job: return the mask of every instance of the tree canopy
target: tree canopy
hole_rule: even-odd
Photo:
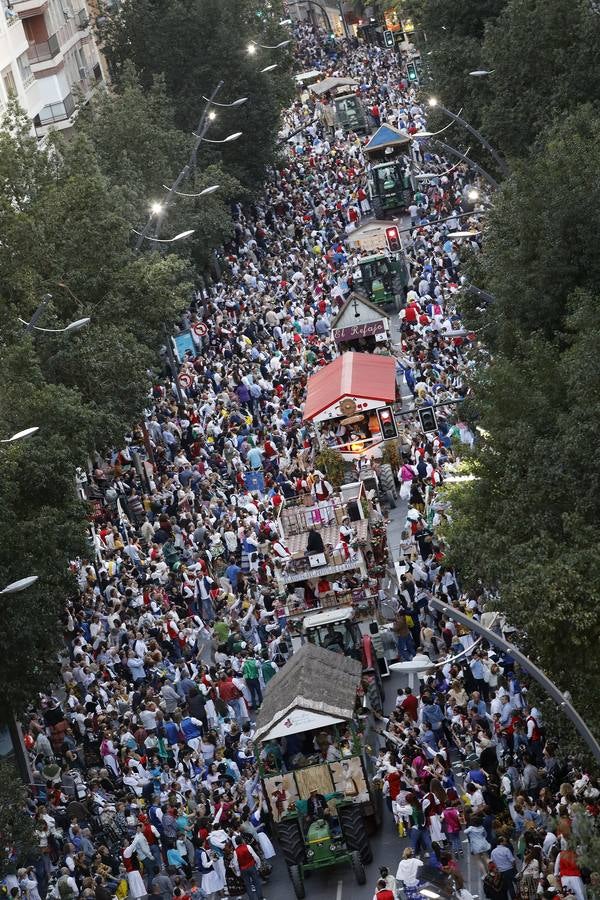
[[[40,578],[32,588],[4,600],[0,644],[0,672],[4,705],[18,712],[56,677],[64,600],[76,587],[67,567],[70,559],[90,553],[86,541],[86,508],[75,495],[75,467],[85,466],[90,453],[121,443],[144,407],[148,392],[147,370],[156,362],[164,324],[174,321],[188,298],[193,274],[187,262],[171,254],[137,254],[132,247],[129,198],[103,174],[95,146],[84,132],[65,142],[56,137],[42,150],[29,133],[29,123],[14,107],[0,136],[0,178],[3,187],[0,214],[3,239],[0,245],[0,321],[2,325],[0,360],[2,437],[36,424],[40,432],[23,443],[0,446],[3,477],[0,486],[3,514],[0,529],[0,586],[34,573]],[[73,335],[26,332],[19,319],[29,320],[45,294],[50,294],[39,325],[59,328],[78,318],[92,317],[88,328]]]
[[[222,79],[224,83],[217,99],[226,104],[244,96],[249,99],[245,105],[231,109],[219,108],[208,137],[219,139],[235,131],[243,131],[242,139],[220,148],[206,144],[202,156],[205,162],[219,162],[246,187],[256,190],[262,183],[266,167],[273,162],[280,112],[292,95],[291,56],[287,49],[247,51],[250,42],[273,46],[289,38],[289,33],[277,24],[284,16],[281,1],[271,3],[268,11],[259,0],[140,0],[121,6],[108,23],[103,35],[113,78],[119,88],[127,77],[128,67],[132,62],[139,71],[143,87],[151,91],[155,76],[161,76],[174,111],[175,124],[188,134],[196,129],[204,103],[203,96],[209,96]],[[275,63],[277,69],[266,73],[260,70]]]
[[[440,0],[405,0],[402,8],[409,12],[427,38],[426,46],[420,36],[419,45],[426,58],[433,82],[423,87],[437,94],[447,108],[457,111],[462,108],[466,119],[481,130],[494,146],[511,160],[527,157],[536,140],[550,123],[559,122],[581,103],[598,101],[600,74],[597,64],[597,48],[600,35],[600,17],[590,0],[579,0],[566,4],[558,0],[534,0],[525,4],[518,0],[473,0],[453,6]],[[492,71],[492,75],[481,78],[469,76],[469,72],[477,69]],[[466,136],[453,129],[452,140],[465,146]]]
[[[492,353],[490,362],[474,376],[472,405],[484,435],[470,462],[476,480],[453,488],[454,518],[448,535],[453,557],[466,583],[498,586],[501,607],[525,634],[528,652],[562,689],[571,691],[576,708],[600,735],[600,717],[589,688],[595,673],[595,646],[600,634],[595,608],[600,598],[600,574],[597,551],[597,530],[600,519],[600,466],[593,451],[600,412],[600,316],[597,291],[598,261],[594,240],[600,117],[587,104],[544,134],[527,161],[516,165],[513,174],[496,194],[487,227],[484,255],[477,261],[477,280],[496,297],[476,320]]]

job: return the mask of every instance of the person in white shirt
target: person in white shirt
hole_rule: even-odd
[[[421,860],[414,856],[412,848],[404,848],[402,859],[400,860],[396,874],[397,881],[401,883],[406,894],[409,899],[417,894],[413,889],[419,885],[419,872],[424,863]]]

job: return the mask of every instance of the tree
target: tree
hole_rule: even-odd
[[[600,87],[600,73],[597,66],[596,50],[600,36],[600,18],[590,0],[576,0],[568,5],[558,0],[534,0],[526,4],[518,0],[490,0],[480,3],[475,0],[452,5],[439,0],[405,0],[403,8],[412,15],[427,38],[427,46],[419,39],[422,53],[433,79],[427,90],[438,93],[445,106],[454,111],[462,108],[466,119],[474,125],[511,161],[527,157],[538,137],[552,122],[560,123],[578,104],[596,101]],[[491,70],[494,74],[485,78],[471,77],[469,72],[477,69]],[[464,146],[468,138],[452,129],[452,138]],[[473,155],[483,162],[483,153],[475,146]],[[432,123],[443,124],[440,115]]]
[[[600,714],[590,685],[595,677],[595,646],[600,637],[600,627],[595,610],[600,598],[600,566],[597,553],[597,529],[600,518],[600,466],[592,449],[600,405],[600,365],[596,348],[600,335],[600,316],[597,295],[576,292],[566,301],[565,333],[560,344],[538,335],[515,337],[510,356],[497,352],[489,366],[476,376],[474,386],[477,411],[486,437],[470,463],[476,480],[452,488],[453,522],[447,534],[453,559],[468,587],[482,582],[499,588],[499,606],[526,635],[526,650],[561,688],[572,692],[574,705],[596,733],[600,735]]]
[[[26,789],[18,777],[13,766],[7,762],[1,762],[0,767],[0,877],[15,873],[20,866],[31,862],[38,853],[38,843],[35,833],[33,819],[26,813]]]
[[[559,0],[533,0],[525,4],[518,0],[509,0],[499,17],[487,27],[482,54],[486,67],[495,71],[489,81],[489,95],[482,104],[481,121],[485,134],[510,157],[526,157],[539,134],[553,121],[558,124],[578,104],[596,101],[600,90],[600,75],[597,64],[597,48],[600,37],[600,17],[589,0],[579,0],[566,4]]]
[[[203,95],[208,97],[221,78],[225,83],[218,99],[226,103],[243,96],[248,97],[246,105],[233,109],[220,109],[209,136],[219,139],[237,130],[245,133],[240,140],[215,150],[206,145],[201,159],[204,163],[221,161],[226,169],[245,186],[255,190],[262,184],[266,167],[274,161],[275,143],[282,108],[292,95],[292,83],[290,78],[291,56],[286,50],[247,52],[249,41],[272,45],[288,38],[287,32],[276,24],[283,16],[281,0],[271,3],[268,12],[259,0],[140,0],[134,4],[123,4],[111,18],[104,35],[113,78],[119,86],[127,75],[127,62],[132,61],[139,72],[143,87],[149,91],[157,74],[163,75],[168,95],[174,106],[176,124],[187,133],[195,130],[204,104]],[[269,73],[260,72],[264,66],[276,63],[279,68]]]
[[[2,437],[31,425],[40,425],[39,433],[25,442],[1,447],[0,587],[31,573],[39,577],[33,588],[3,600],[0,634],[0,681],[3,687],[0,718],[21,713],[40,691],[57,681],[65,600],[78,589],[69,569],[69,560],[88,555],[86,506],[76,496],[74,477],[77,466],[86,467],[89,455],[121,443],[147,403],[147,369],[155,362],[165,326],[173,322],[186,303],[194,274],[189,262],[171,253],[137,253],[132,246],[131,217],[139,200],[139,185],[128,193],[123,186],[111,182],[100,166],[110,155],[106,147],[102,154],[84,132],[66,143],[56,136],[40,149],[29,133],[29,123],[19,110],[12,107],[0,138],[0,227],[3,231],[0,246],[0,415]],[[79,317],[92,316],[88,329],[73,335],[27,334],[18,318],[28,321],[46,291],[52,294],[39,325],[58,328]]]
[[[494,197],[494,207],[489,216],[485,250],[473,282],[487,288],[497,299],[487,312],[487,323],[493,326],[485,335],[494,350],[500,348],[511,357],[522,350],[515,336],[540,330],[550,341],[564,329],[568,295],[576,288],[594,289],[600,277],[600,258],[597,252],[595,234],[600,224],[600,184],[596,175],[600,164],[600,115],[588,104],[577,109],[560,124],[549,128],[527,162],[516,164],[511,178]],[[470,324],[481,326],[481,320]]]
[[[489,79],[471,77],[468,73],[476,69],[489,68],[484,64],[483,41],[486,27],[498,19],[508,0],[469,0],[453,5],[440,0],[402,0],[399,13],[404,18],[410,16],[416,26],[415,41],[420,48],[422,61],[431,80],[423,85],[423,93],[437,95],[445,107],[457,113],[462,108],[464,117],[477,128],[481,123],[480,111],[492,84]],[[448,137],[449,143],[464,148],[473,141],[456,125]],[[438,129],[448,123],[441,114],[432,113],[432,120]],[[484,154],[475,146],[471,155],[477,158]],[[490,168],[490,159],[486,156],[483,166]]]

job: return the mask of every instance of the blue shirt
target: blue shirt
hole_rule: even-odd
[[[512,870],[515,866],[515,859],[510,849],[504,845],[497,845],[491,853],[491,858],[500,872]]]

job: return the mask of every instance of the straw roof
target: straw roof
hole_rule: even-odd
[[[268,683],[262,704],[256,718],[256,739],[260,740],[261,734],[266,733],[280,720],[287,716],[291,711],[299,708],[309,711],[343,719],[352,719],[357,689],[362,671],[359,661],[306,642],[289,660],[285,665]]]

